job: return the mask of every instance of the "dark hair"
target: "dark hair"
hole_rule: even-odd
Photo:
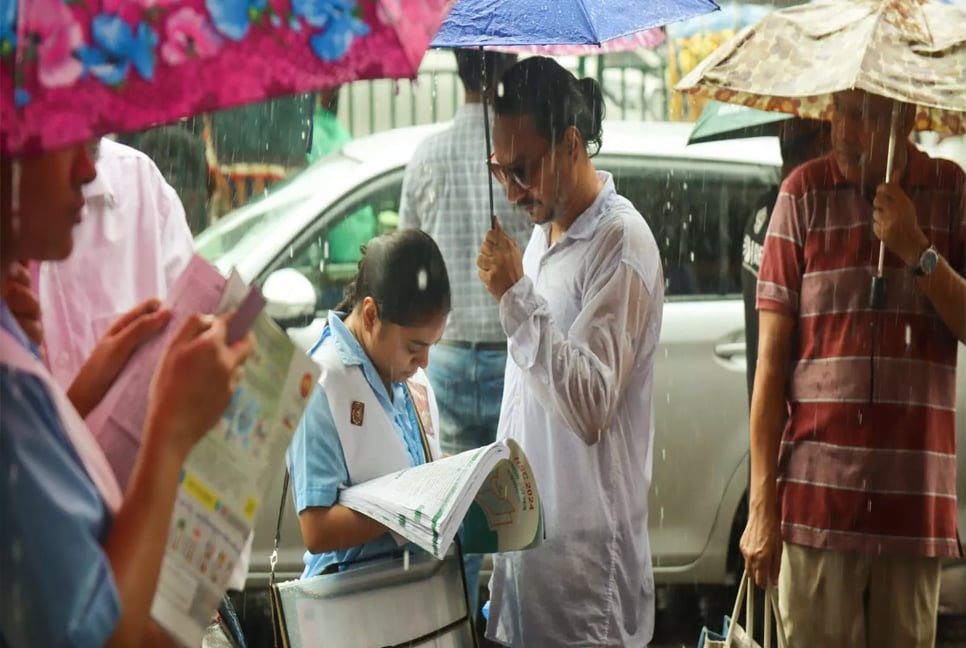
[[[521,61],[506,71],[501,80],[502,89],[498,91],[494,103],[496,115],[526,115],[530,117],[538,133],[553,144],[558,144],[569,126],[575,127],[586,144],[589,155],[593,156],[599,151],[602,140],[602,123],[604,116],[604,104],[602,91],[596,80],[589,78],[578,79],[553,59],[545,57],[531,57]]]
[[[153,128],[129,137],[130,146],[140,150],[153,160],[164,178],[176,191],[183,204],[190,230],[195,235],[208,225],[207,205],[209,176],[204,140],[181,123]]]
[[[459,76],[466,92],[481,92],[486,88],[492,88],[502,75],[517,59],[517,55],[490,51],[481,51],[476,48],[460,48],[454,50]],[[486,76],[485,85],[483,75],[483,63],[485,59]]]
[[[402,326],[418,326],[440,312],[449,312],[451,305],[450,283],[442,254],[433,239],[422,230],[406,228],[381,235],[373,239],[364,247],[356,276],[346,289],[344,298],[335,310],[349,312],[366,297],[372,297],[378,306],[380,319]]]

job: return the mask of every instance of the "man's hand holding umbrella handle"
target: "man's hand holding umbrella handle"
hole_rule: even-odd
[[[496,300],[500,301],[504,294],[523,277],[522,254],[515,240],[504,231],[497,218],[493,218],[494,226],[487,234],[481,246],[477,261],[478,273],[481,280]]]
[[[874,212],[874,220],[873,229],[876,236],[890,251],[901,259],[907,267],[917,267],[921,253],[930,245],[928,239],[919,225],[915,206],[896,180],[892,182],[881,184],[877,189],[873,204]]]

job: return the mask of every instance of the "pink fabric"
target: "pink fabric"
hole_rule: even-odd
[[[492,50],[511,53],[529,54],[551,56],[576,56],[597,55],[609,53],[629,51],[637,49],[654,49],[666,40],[665,30],[661,28],[653,28],[622,37],[603,42],[600,46],[594,45],[544,45],[522,46],[490,47],[486,48]]]
[[[74,250],[65,261],[41,263],[34,275],[43,315],[46,361],[56,381],[66,390],[102,335],[116,318],[142,301],[154,297],[163,299],[192,256],[193,242],[180,200],[151,160],[142,152],[103,138],[96,164],[98,178],[84,189],[86,202],[81,223],[74,228]]]
[[[101,495],[112,514],[118,511],[122,502],[122,493],[112,470],[101,448],[61,388],[55,383],[50,375],[40,362],[18,343],[16,339],[4,330],[0,330],[0,356],[4,364],[38,376],[45,384],[53,401],[65,432],[78,454],[90,478]]]
[[[312,91],[364,78],[413,78],[428,44],[454,0],[28,0],[18,0],[20,14],[0,10],[0,151],[8,155],[50,150],[107,133],[137,130],[190,115],[244,104],[286,94]],[[14,88],[14,73],[18,65],[23,81]]]

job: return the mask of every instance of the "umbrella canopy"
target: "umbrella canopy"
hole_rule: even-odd
[[[746,28],[704,60],[676,86],[677,90],[769,111],[781,111],[807,118],[830,119],[833,93],[854,88],[919,106],[916,129],[953,133],[966,133],[966,92],[962,91],[966,68],[966,9],[955,5],[915,0],[821,0],[771,13],[755,25]]]
[[[0,0],[0,149],[6,154],[26,154],[49,150],[108,133],[137,130],[190,115],[369,78],[413,78],[429,42],[453,0],[18,0]]]
[[[593,0],[458,0],[431,43],[435,47],[564,45],[598,45],[655,27],[716,10],[718,6],[711,0]]]
[[[688,144],[743,138],[776,135],[779,123],[794,117],[790,114],[764,111],[733,104],[727,104],[712,100],[705,106],[689,136]]]
[[[578,56],[597,55],[643,49],[653,49],[665,42],[666,36],[664,28],[650,28],[636,33],[605,41],[600,44],[573,44],[498,46],[489,47],[490,50],[512,53],[551,56]]]
[[[432,42],[433,47],[495,47],[500,49],[539,46],[546,55],[563,54],[557,47],[573,54],[574,46],[601,45],[606,42],[611,51],[635,48],[632,35],[672,22],[717,10],[718,6],[711,0],[624,0],[619,3],[608,0],[457,0]],[[487,158],[491,150],[486,99],[483,103]],[[490,218],[495,218],[492,175],[488,174]]]

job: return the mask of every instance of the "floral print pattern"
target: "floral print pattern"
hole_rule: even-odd
[[[775,12],[740,33],[712,53],[675,87],[679,90],[709,98],[765,110],[785,112],[808,118],[830,119],[832,95],[838,91],[855,88],[917,105],[916,129],[955,134],[966,134],[966,92],[962,91],[966,70],[966,9],[929,0],[820,0]]]
[[[363,78],[413,78],[430,41],[454,0],[0,0],[0,153],[31,154],[91,139],[106,133],[135,130],[192,115],[293,93],[309,92]]]

